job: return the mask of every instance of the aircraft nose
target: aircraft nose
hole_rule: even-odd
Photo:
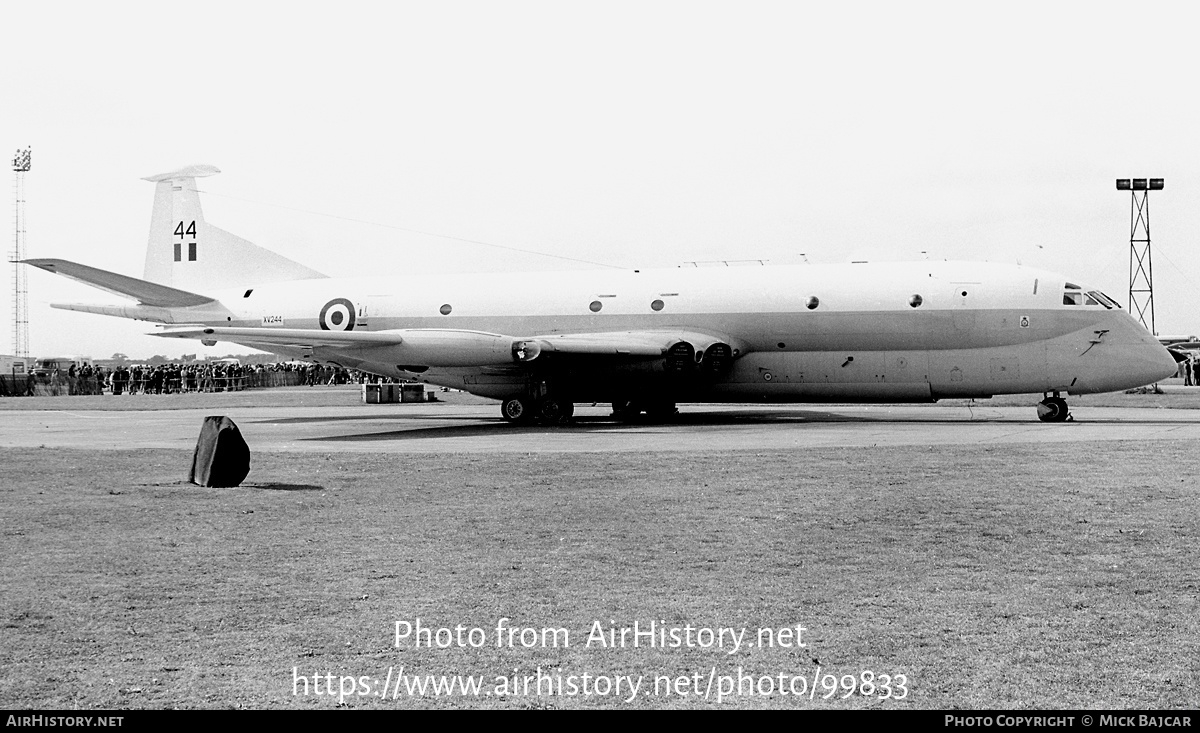
[[[1160,360],[1164,375],[1157,379],[1164,379],[1178,374],[1179,363],[1171,353],[1165,347],[1160,347]]]
[[[1136,373],[1142,378],[1142,384],[1150,384],[1174,376],[1178,373],[1178,363],[1169,351],[1161,345],[1155,343],[1145,345],[1137,350],[1137,354],[1131,355],[1131,373]]]
[[[1081,393],[1116,391],[1145,386],[1176,375],[1178,370],[1177,363],[1169,351],[1139,325],[1134,330],[1132,318],[1112,323],[1113,329],[1101,338],[1111,338],[1104,353],[1089,348],[1084,354],[1097,356],[1087,370],[1081,370],[1078,382],[1073,385],[1073,391]]]

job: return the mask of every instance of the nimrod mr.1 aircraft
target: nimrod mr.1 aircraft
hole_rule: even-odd
[[[234,343],[299,358],[449,387],[501,400],[503,418],[514,423],[562,424],[570,420],[575,402],[610,402],[620,418],[667,418],[679,402],[927,402],[945,398],[983,398],[1001,394],[1043,393],[1037,414],[1042,421],[1066,421],[1069,411],[1063,396],[1135,388],[1176,374],[1176,362],[1158,341],[1107,295],[1062,275],[1026,267],[983,263],[938,262],[592,271],[566,273],[330,278],[210,225],[203,218],[194,179],[220,172],[212,166],[193,166],[150,177],[157,187],[143,280],[59,259],[30,259],[27,263],[132,299],[129,305],[54,304],[58,308],[158,322],[160,336]]]

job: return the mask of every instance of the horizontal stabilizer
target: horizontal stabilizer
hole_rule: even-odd
[[[152,176],[144,177],[142,180],[153,182],[169,181],[169,180],[185,178],[206,177],[220,173],[220,170],[213,165],[191,165],[175,171],[160,174]]]
[[[21,262],[69,278],[118,295],[135,299],[144,305],[167,308],[176,307],[190,307],[215,303],[214,298],[123,275],[61,259],[28,259]]]

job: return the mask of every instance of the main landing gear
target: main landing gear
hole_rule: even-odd
[[[1070,415],[1066,400],[1060,397],[1058,392],[1054,392],[1052,397],[1047,397],[1037,405],[1038,420],[1045,422],[1065,422],[1072,419]]]
[[[623,422],[637,422],[642,420],[642,413],[645,413],[645,421],[652,423],[660,423],[669,422],[678,412],[675,402],[661,400],[622,400],[612,403],[614,417]]]
[[[571,402],[552,397],[546,397],[536,400],[526,397],[518,397],[504,400],[501,406],[501,413],[503,418],[510,423],[521,425],[529,425],[536,422],[546,425],[568,425],[574,413],[574,406]]]

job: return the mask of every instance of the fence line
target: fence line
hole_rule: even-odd
[[[298,386],[306,383],[325,384],[324,380],[309,379],[306,373],[301,371],[263,371],[234,376],[212,376],[189,374],[162,378],[112,379],[112,374],[105,376],[74,377],[59,375],[44,376],[0,374],[0,396],[44,396],[99,395],[108,392],[118,395],[125,393],[157,394],[164,393],[240,391],[250,389]]]

